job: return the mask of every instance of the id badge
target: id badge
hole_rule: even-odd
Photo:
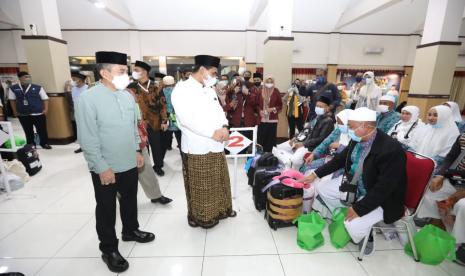
[[[23,101],[23,105],[26,106],[28,106],[28,100],[24,99]]]

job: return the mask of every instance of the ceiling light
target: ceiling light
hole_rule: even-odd
[[[102,9],[104,9],[106,6],[103,2],[99,1],[95,1],[97,2],[94,2],[95,7]]]

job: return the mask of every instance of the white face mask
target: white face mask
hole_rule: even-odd
[[[207,73],[207,77],[208,78],[204,79],[204,83],[205,87],[210,87],[214,86],[217,82],[217,79],[211,76]]]
[[[318,115],[323,115],[325,113],[325,109],[317,106],[316,108],[315,106],[315,113]]]
[[[371,78],[366,78],[365,81],[366,84],[372,84],[373,83],[373,79]]]
[[[389,106],[385,105],[378,105],[377,110],[377,111],[381,113],[385,113],[389,111]]]
[[[265,87],[269,88],[273,88],[274,86],[274,84],[272,83],[265,83]]]
[[[132,74],[133,79],[137,80],[141,78],[141,73],[139,72],[133,71]]]
[[[112,81],[111,81],[117,90],[123,90],[129,85],[130,81],[129,77],[126,73],[118,76],[114,76]]]
[[[337,86],[338,91],[339,90],[343,90],[343,86]]]
[[[76,81],[72,80],[71,79],[70,85],[74,87],[78,85],[77,84]]]

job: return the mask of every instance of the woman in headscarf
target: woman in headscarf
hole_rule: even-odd
[[[402,143],[405,148],[411,147],[412,139],[417,131],[426,125],[419,118],[419,113],[420,111],[418,107],[414,106],[405,106],[401,112],[401,119],[388,131],[388,135]]]
[[[260,112],[260,116],[261,120],[258,126],[258,135],[257,139],[258,144],[262,145],[264,152],[271,152],[274,145],[276,145],[277,130],[278,120],[278,115],[281,110],[283,105],[279,90],[275,86],[274,79],[272,76],[268,76],[265,80],[264,85],[262,89],[258,94],[258,105]]]
[[[356,108],[366,107],[376,112],[380,97],[382,96],[382,92],[381,88],[376,85],[374,73],[370,71],[364,73],[363,77],[365,84],[360,90],[359,98],[357,102]]]
[[[443,105],[439,105],[431,108],[428,112],[427,119],[429,123],[417,131],[412,139],[412,149],[419,153],[434,159],[436,163],[436,167],[439,167],[447,154],[450,150],[455,141],[460,134],[454,121],[451,109],[448,107]]]
[[[443,104],[444,105],[450,107],[451,110],[453,115],[454,121],[455,121],[460,133],[464,133],[465,131],[465,123],[462,118],[459,106],[458,105],[456,102],[449,101]]]
[[[298,86],[292,86],[282,98],[283,103],[286,104],[286,113],[288,121],[289,129],[289,139],[294,138],[295,134],[295,130],[297,126],[298,132],[302,132],[304,123],[303,120],[303,104],[305,99],[299,93]]]

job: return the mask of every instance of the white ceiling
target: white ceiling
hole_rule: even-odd
[[[60,19],[62,29],[123,29],[178,30],[244,30],[248,29],[267,30],[267,13],[265,8],[255,26],[249,26],[250,19],[253,2],[258,0],[172,0],[168,1],[156,0],[109,0],[119,2],[128,10],[134,23],[134,27],[104,10],[96,8],[90,0],[57,0]],[[339,32],[394,34],[409,34],[421,31],[426,13],[427,0],[403,0],[397,3],[363,18],[340,29]],[[294,0],[293,31],[326,32],[335,31],[335,27],[344,11],[359,2],[359,0]],[[18,0],[0,0],[0,9],[7,14],[18,27],[23,28],[22,18]],[[0,23],[0,29],[8,29],[12,26]],[[460,35],[465,35],[464,25]]]

